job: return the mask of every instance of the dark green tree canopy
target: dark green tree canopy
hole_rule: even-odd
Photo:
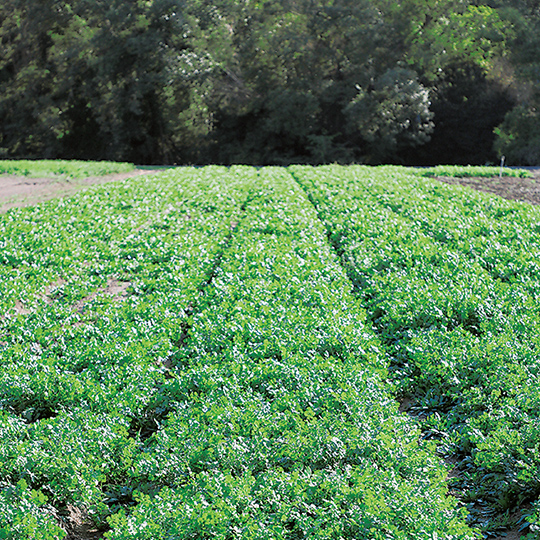
[[[530,130],[520,134],[516,114],[536,119],[540,67],[539,7],[531,0],[494,0],[488,3],[465,0],[270,0],[266,1],[206,0],[99,0],[4,0],[0,6],[0,154],[5,157],[50,157],[127,160],[142,163],[221,163],[362,162],[433,163],[443,161],[480,163],[497,159],[493,143],[500,153],[531,136]]]

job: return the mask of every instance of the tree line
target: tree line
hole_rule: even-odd
[[[540,164],[540,8],[535,0],[289,0],[2,0],[0,7],[0,158],[62,158],[122,160],[142,164],[225,163],[274,164],[339,162],[422,164],[450,163],[473,164],[495,163],[504,154],[510,164]]]

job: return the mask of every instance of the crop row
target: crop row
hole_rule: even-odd
[[[425,435],[438,440],[439,450],[457,462],[454,485],[473,512],[476,521],[488,534],[509,525],[508,514],[523,507],[523,530],[537,531],[539,504],[529,506],[540,494],[540,360],[538,354],[540,347],[540,270],[539,266],[540,212],[529,206],[418,178],[400,168],[328,167],[320,168],[292,167],[293,173],[309,195],[326,226],[328,236],[354,284],[356,296],[365,307],[382,343],[392,358],[393,379],[402,397],[412,401],[412,413],[420,416]]]
[[[25,209],[13,209],[0,218],[1,239],[0,298],[3,316],[0,322],[0,407],[0,531],[4,538],[55,539],[65,536],[56,521],[72,507],[89,510],[90,518],[99,523],[120,504],[130,500],[126,485],[135,455],[140,454],[140,442],[155,429],[167,406],[162,386],[167,379],[172,358],[182,343],[191,314],[212,274],[248,194],[253,170],[211,168],[203,171],[187,170],[181,175],[169,173],[91,190],[72,198]]]
[[[525,178],[532,176],[528,170],[503,167],[489,166],[470,166],[448,165],[438,165],[438,166],[422,168],[414,171],[417,175],[429,177],[450,177],[459,178],[482,177],[492,177],[503,176]]]

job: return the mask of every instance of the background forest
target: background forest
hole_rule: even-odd
[[[494,0],[487,2],[451,0],[1,0],[0,11],[0,158],[62,158],[122,160],[141,164],[230,163],[264,164],[350,162],[428,165],[438,163],[481,164],[497,161],[504,153],[508,163],[527,165],[540,164],[540,9],[537,0]]]

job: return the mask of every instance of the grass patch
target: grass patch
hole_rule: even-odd
[[[122,163],[103,161],[95,161],[95,162],[71,160],[0,160],[0,174],[7,174],[30,177],[51,177],[62,176],[70,178],[83,178],[91,176],[100,176],[111,174],[129,172],[135,170],[134,164],[128,163]]]
[[[450,177],[459,178],[482,177],[493,177],[501,175],[509,177],[528,178],[533,175],[527,169],[518,169],[502,168],[502,174],[499,166],[468,166],[446,165],[437,166],[423,169],[416,169],[416,173],[421,176],[428,177]]]

